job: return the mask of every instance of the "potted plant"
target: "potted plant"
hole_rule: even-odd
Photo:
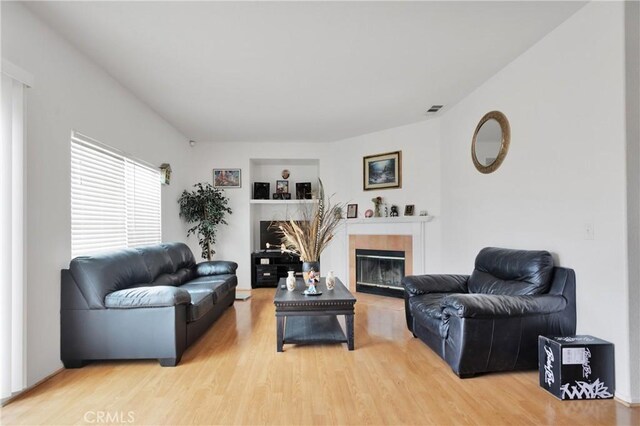
[[[301,212],[302,220],[289,219],[280,223],[279,228],[282,238],[281,251],[298,255],[303,263],[303,276],[306,283],[310,276],[320,277],[320,255],[332,239],[335,231],[339,224],[342,216],[342,204],[332,205],[329,200],[325,200],[324,188],[321,180],[319,180],[319,189],[317,202],[303,205]]]
[[[228,199],[224,194],[224,192],[208,183],[198,183],[193,186],[197,189],[191,192],[184,190],[178,201],[180,208],[180,217],[184,218],[187,223],[195,223],[195,225],[188,229],[187,235],[196,234],[202,249],[202,258],[206,259],[210,261],[215,251],[213,247],[216,241],[216,233],[218,225],[227,223],[225,219],[225,214],[231,214],[232,210],[228,206]]]

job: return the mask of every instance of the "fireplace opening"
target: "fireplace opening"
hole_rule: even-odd
[[[400,298],[404,298],[404,288],[400,282],[405,275],[405,251],[400,251],[378,250],[356,249],[356,291]]]

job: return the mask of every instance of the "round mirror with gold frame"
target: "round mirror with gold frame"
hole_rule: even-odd
[[[471,151],[473,163],[478,171],[485,174],[494,172],[502,163],[508,152],[510,141],[510,126],[507,118],[501,111],[491,111],[483,116],[476,128],[473,135]]]

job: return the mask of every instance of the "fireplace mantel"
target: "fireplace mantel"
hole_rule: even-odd
[[[426,216],[412,216],[390,217],[377,217],[365,218],[349,219],[345,219],[344,222],[346,226],[357,224],[378,224],[401,223],[411,223],[430,222],[433,218],[433,216],[430,215]]]

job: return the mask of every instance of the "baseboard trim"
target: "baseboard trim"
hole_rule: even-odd
[[[251,297],[251,291],[249,290],[237,290],[236,293],[235,300],[245,301]]]
[[[42,384],[55,376],[65,370],[62,366],[49,375],[30,386],[18,392],[10,397],[6,399],[1,402],[0,407],[3,407],[25,396],[36,388]]]
[[[629,402],[620,398],[616,396],[614,399],[617,402],[627,407],[632,408],[636,408],[640,407],[640,402]]]

